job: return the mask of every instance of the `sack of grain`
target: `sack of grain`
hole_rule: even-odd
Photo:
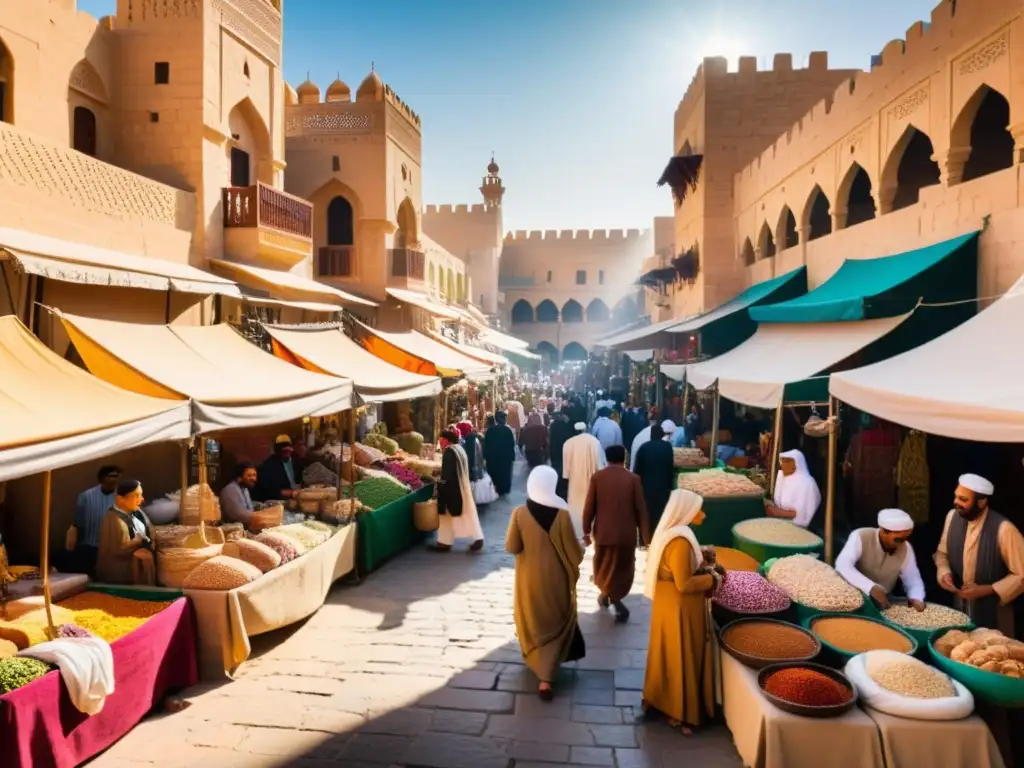
[[[257,536],[255,541],[262,543],[274,550],[281,558],[281,565],[285,564],[306,553],[306,548],[296,539],[280,533],[276,533],[268,531],[264,531]]]
[[[225,542],[229,542],[236,541],[244,537],[244,527],[242,523],[226,523],[220,526],[220,529],[224,536]]]
[[[257,532],[262,530],[280,525],[282,521],[284,513],[284,508],[281,503],[262,506],[264,507],[258,510],[254,510],[249,528]]]
[[[184,546],[184,541],[190,536],[194,534],[198,531],[198,526],[171,525],[157,526],[153,526],[153,539],[157,552],[169,549],[180,548]]]
[[[215,544],[200,548],[184,548],[168,549],[157,553],[156,560],[156,572],[157,582],[162,586],[174,588],[181,588],[189,574],[197,567],[212,558],[221,555],[223,546]]]
[[[282,557],[273,549],[260,541],[244,539],[236,543],[238,552],[237,557],[259,569],[263,574],[281,565]]]
[[[198,525],[201,521],[212,522],[219,522],[221,518],[219,500],[208,484],[190,486],[187,490],[185,499],[181,507],[178,520],[182,525]]]
[[[886,650],[876,650],[856,655],[846,663],[844,672],[856,688],[862,703],[874,709],[897,717],[921,720],[955,720],[968,717],[974,711],[974,698],[968,689],[942,672],[908,655]]]
[[[358,500],[340,499],[325,506],[321,513],[321,519],[329,523],[336,524],[349,522],[363,508],[361,504]]]
[[[208,560],[192,570],[181,586],[185,589],[231,590],[242,586],[259,578],[262,574],[259,568],[247,562],[234,558],[220,555]]]

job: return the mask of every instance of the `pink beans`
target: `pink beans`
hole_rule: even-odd
[[[757,572],[729,571],[714,596],[714,601],[725,609],[740,613],[764,614],[780,612],[789,608],[790,600],[786,593],[768,581]]]

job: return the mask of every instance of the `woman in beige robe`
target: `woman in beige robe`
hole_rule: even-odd
[[[538,694],[543,701],[550,701],[553,697],[552,685],[560,663],[581,659],[585,653],[584,641],[577,622],[576,589],[584,553],[576,537],[566,502],[555,494],[558,475],[550,466],[539,466],[532,471],[527,482],[527,503],[513,509],[507,534],[506,551],[516,556],[515,571],[514,614],[517,633],[525,662],[540,680]]]
[[[101,521],[96,571],[98,582],[114,584],[133,584],[133,562],[139,549],[149,553],[152,548],[152,523],[142,510],[143,492],[141,484],[134,480],[121,480],[117,488],[115,502]],[[152,557],[144,558],[152,564]]]

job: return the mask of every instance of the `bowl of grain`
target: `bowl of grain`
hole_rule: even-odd
[[[844,674],[824,665],[803,662],[778,664],[766,667],[758,673],[758,682],[762,693],[772,704],[785,711],[805,717],[822,718],[838,717],[849,711],[856,705],[858,698],[856,689]]]
[[[906,632],[882,620],[861,616],[855,616],[839,613],[824,613],[807,619],[804,624],[821,642],[828,655],[844,664],[856,655],[870,651],[881,650],[889,650],[913,656],[918,647],[917,641]]]
[[[974,710],[974,698],[967,688],[943,672],[913,657],[893,651],[879,650],[857,655],[845,664],[844,673],[857,689],[861,703],[873,709],[898,717],[922,720],[954,720],[968,717]]]
[[[745,618],[733,621],[723,627],[720,634],[721,645],[731,655],[747,667],[758,669],[782,663],[808,662],[817,657],[822,647],[820,641],[808,630],[780,620],[761,618]]]
[[[851,585],[832,567],[811,555],[794,555],[777,559],[766,570],[767,579],[789,595],[793,603],[794,617],[801,623],[817,615],[825,613],[851,613],[867,610],[863,593]]]
[[[925,603],[925,610],[920,612],[910,606],[906,601],[892,601],[889,608],[880,611],[881,618],[911,635],[923,650],[927,645],[932,634],[937,630],[961,629],[970,631],[974,626],[967,614],[949,607],[933,603]]]
[[[824,542],[821,537],[788,521],[764,517],[742,521],[733,526],[732,531],[734,547],[746,553],[760,562],[775,558],[798,554],[808,554],[822,552]]]

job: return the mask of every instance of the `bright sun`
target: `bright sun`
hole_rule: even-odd
[[[735,66],[739,56],[751,55],[744,42],[737,38],[716,35],[709,38],[700,46],[701,58],[721,56],[726,58],[731,65]]]

